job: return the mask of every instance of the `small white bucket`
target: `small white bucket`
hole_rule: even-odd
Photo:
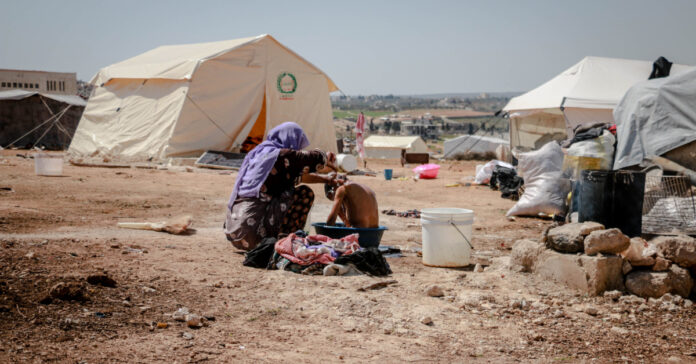
[[[63,168],[63,154],[54,154],[38,153],[34,154],[35,168],[35,174],[45,176],[61,176]]]
[[[462,267],[470,264],[472,227],[475,213],[471,210],[458,208],[433,208],[421,210],[422,242],[422,260],[424,265],[440,267]]]
[[[338,154],[336,157],[337,166],[345,172],[351,172],[357,169],[357,159],[353,155],[347,154]]]

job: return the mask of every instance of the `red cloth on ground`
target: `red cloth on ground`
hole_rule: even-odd
[[[293,233],[275,243],[275,251],[295,264],[308,265],[316,263],[327,264],[331,264],[336,259],[331,254],[331,249],[342,252],[343,255],[350,254],[360,249],[358,242],[358,234],[353,234],[340,239],[333,239],[323,235],[311,235],[306,238],[298,237]],[[319,242],[325,246],[318,249],[308,247],[310,241],[313,242]]]

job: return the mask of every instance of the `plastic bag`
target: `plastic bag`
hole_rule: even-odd
[[[513,169],[514,168],[511,164],[497,160],[492,160],[483,165],[477,165],[476,170],[475,183],[480,184],[488,184],[495,168],[495,167],[499,165],[504,167]]]
[[[517,172],[525,181],[531,180],[535,177],[550,172],[557,172],[562,170],[564,154],[562,149],[558,143],[553,141],[546,144],[538,150],[524,153],[519,153],[517,156],[518,161]]]
[[[612,168],[614,157],[614,145],[616,140],[613,134],[607,130],[604,130],[601,136],[593,139],[577,142],[573,144],[568,148],[567,153],[569,156],[580,157],[585,157],[601,159],[600,166],[596,169],[607,170],[611,170]]]
[[[535,177],[530,181],[525,179],[524,188],[524,192],[517,203],[507,212],[506,216],[538,216],[540,213],[550,215],[564,214],[566,210],[566,198],[571,189],[570,180],[562,177],[560,170],[559,172],[548,172]]]
[[[506,216],[537,216],[541,214],[553,215],[566,213],[566,198],[571,189],[570,180],[562,176],[562,171],[564,155],[561,147],[555,141],[548,143],[536,151],[521,153],[517,156],[519,162],[517,169],[518,174],[524,178],[524,192],[517,203],[507,212]]]

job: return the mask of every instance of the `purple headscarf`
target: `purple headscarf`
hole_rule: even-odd
[[[281,149],[301,150],[308,146],[310,142],[300,126],[293,122],[285,122],[270,130],[265,141],[264,141],[247,154],[243,162],[236,180],[234,188],[227,207],[231,208],[237,197],[258,197],[260,189],[268,176],[274,165]]]

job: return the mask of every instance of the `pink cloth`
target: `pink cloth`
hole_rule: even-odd
[[[356,134],[356,148],[361,159],[365,160],[365,153],[363,143],[363,137],[365,125],[365,118],[363,113],[361,112],[358,117],[356,124],[355,130]]]
[[[302,265],[308,265],[316,263],[327,264],[331,264],[336,258],[331,255],[332,250],[343,253],[341,255],[351,254],[360,249],[358,241],[358,234],[353,234],[340,239],[333,239],[323,235],[312,235],[305,238],[298,237],[294,233],[276,242],[275,249],[277,253],[294,263]],[[321,243],[322,247],[310,247],[309,241]]]

